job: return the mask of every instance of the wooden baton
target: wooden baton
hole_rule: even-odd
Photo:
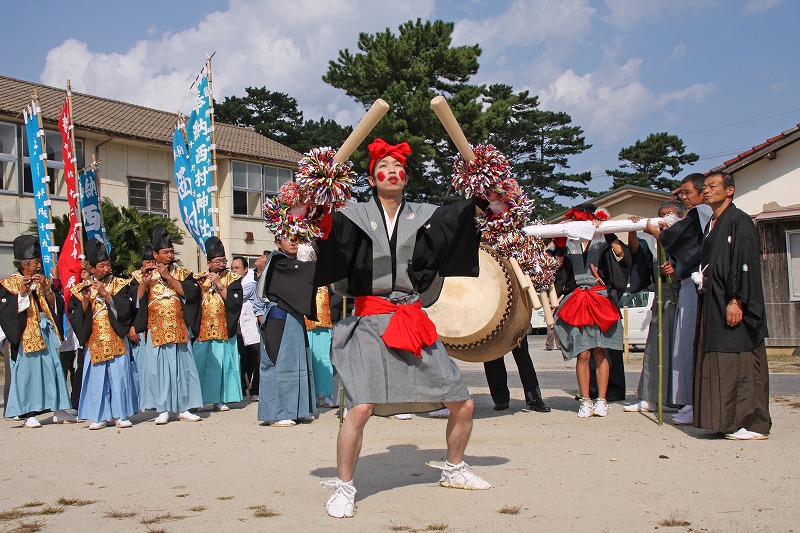
[[[431,106],[461,155],[466,161],[471,162],[475,160],[475,155],[462,130],[458,122],[452,112],[445,98],[442,95],[434,97],[431,101]]]
[[[377,99],[351,133],[336,153],[333,159],[335,163],[342,163],[347,160],[388,111],[390,107],[383,99]]]

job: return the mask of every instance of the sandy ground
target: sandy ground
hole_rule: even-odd
[[[416,415],[411,421],[374,418],[368,425],[355,480],[358,491],[356,517],[346,520],[329,519],[323,506],[330,493],[318,482],[335,476],[335,441],[338,423],[333,410],[324,410],[317,421],[292,428],[263,427],[256,421],[256,405],[244,403],[226,413],[204,413],[202,423],[173,422],[155,427],[152,414],[137,415],[133,429],[86,430],[86,424],[54,425],[48,420],[40,430],[22,429],[20,421],[0,421],[4,457],[0,480],[0,532],[39,522],[45,531],[410,531],[589,531],[638,532],[655,530],[707,532],[800,531],[800,507],[796,496],[800,483],[800,397],[772,399],[773,432],[769,441],[729,442],[699,429],[657,424],[652,415],[624,413],[620,405],[612,405],[608,418],[577,419],[574,389],[543,389],[544,397],[554,411],[546,414],[525,411],[519,379],[511,374],[512,409],[496,413],[486,387],[471,387],[476,404],[476,421],[466,460],[495,487],[487,491],[448,490],[437,486],[438,472],[423,463],[444,460],[444,421]],[[572,370],[556,352],[545,352],[532,343],[534,360],[538,369]],[[95,501],[83,506],[58,504],[60,498]],[[13,511],[55,513],[8,519]],[[275,517],[257,517],[259,505],[278,513]],[[463,363],[464,372],[474,377],[481,366]],[[640,366],[641,356],[632,358],[627,370]],[[110,518],[109,513],[136,513],[126,518]],[[685,525],[667,527],[669,519]],[[46,505],[23,508],[39,501]],[[145,522],[167,515],[161,522]]]

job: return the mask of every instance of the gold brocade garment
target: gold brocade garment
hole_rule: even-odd
[[[201,315],[200,328],[197,339],[198,341],[217,340],[228,340],[230,337],[227,330],[227,322],[225,306],[225,302],[216,290],[212,282],[207,278],[200,283],[201,295]],[[227,287],[234,281],[240,279],[240,276],[227,270],[220,278],[222,284]],[[205,276],[207,271],[198,275],[198,277]]]
[[[160,346],[171,343],[188,343],[188,332],[184,317],[182,299],[160,276],[157,272],[153,272],[153,276],[147,287],[148,301],[148,328],[154,347]],[[179,281],[184,281],[191,275],[191,271],[181,267],[175,267],[171,274]]]
[[[330,312],[330,299],[328,289],[326,286],[317,288],[316,299],[317,321],[312,321],[307,318],[305,318],[306,329],[309,331],[319,327],[332,328],[332,322]]]
[[[92,288],[89,295],[92,318],[92,331],[87,346],[90,352],[91,362],[95,364],[110,360],[115,357],[126,353],[126,348],[123,340],[113,329],[110,322],[108,305],[106,301],[98,295],[97,290]],[[115,295],[123,288],[130,283],[131,279],[113,278],[105,287],[110,294]],[[77,297],[82,303],[83,299],[80,290],[85,283],[79,283],[71,289],[72,297]]]
[[[57,328],[51,311],[43,292],[39,290],[35,290],[30,292],[29,296],[30,304],[26,312],[26,325],[22,334],[21,343],[24,353],[31,353],[40,351],[47,348],[44,337],[39,324],[40,312],[44,312],[59,337],[59,340],[62,340]],[[0,281],[0,284],[10,292],[16,295],[18,295],[23,284],[23,275],[16,273]],[[50,279],[47,277],[46,285],[50,286]]]

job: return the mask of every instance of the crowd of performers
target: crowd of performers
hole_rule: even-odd
[[[337,478],[323,484],[335,492],[326,503],[329,516],[353,517],[356,489],[352,481],[369,417],[449,410],[445,433],[447,453],[439,484],[446,487],[481,490],[491,487],[463,461],[472,428],[474,406],[463,377],[422,308],[422,299],[441,277],[479,275],[478,250],[489,219],[508,215],[525,202],[503,202],[504,196],[490,190],[473,190],[466,200],[443,206],[406,202],[408,143],[391,144],[377,138],[369,146],[369,182],[374,194],[368,202],[346,202],[329,195],[327,203],[286,189],[273,207],[282,226],[273,226],[277,248],[257,262],[255,272],[238,256],[229,267],[222,241],[213,236],[205,242],[208,270],[197,274],[177,265],[172,241],[163,227],[157,227],[143,253],[141,268],[125,279],[113,276],[106,245],[91,239],[85,247],[87,265],[83,281],[71,289],[67,304],[42,270],[38,239],[22,235],[13,242],[16,273],[0,281],[0,323],[11,347],[5,416],[24,420],[24,427],[41,427],[37,415],[52,410],[54,422],[89,421],[89,429],[132,426],[130,417],[142,410],[156,411],[155,424],[200,421],[198,409],[223,411],[246,396],[258,401],[258,420],[279,428],[313,420],[318,407],[334,407],[341,400],[334,384],[334,366],[346,411],[337,440]],[[681,187],[683,203],[665,201],[659,214],[673,213],[683,219],[670,227],[646,225],[667,252],[660,259],[632,232],[624,243],[613,234],[587,241],[555,239],[547,251],[557,292],[563,296],[553,329],[565,359],[576,359],[580,418],[607,416],[609,401],[624,399],[624,387],[615,389],[615,373],[621,372],[622,328],[617,300],[630,281],[632,291],[645,288],[665,277],[665,404],[678,408],[675,423],[689,423],[739,439],[765,439],[770,431],[764,311],[756,233],[750,218],[730,203],[735,189],[729,175],[689,176]],[[625,411],[652,411],[657,407],[656,327],[651,327],[638,393],[640,400]],[[524,380],[526,403],[536,411],[547,412],[525,341],[513,353]],[[59,350],[67,334],[84,348],[78,355],[78,398],[70,398]],[[495,409],[508,409],[509,397],[503,359],[485,364]],[[354,299],[354,313],[339,320],[331,300],[341,294]],[[601,220],[605,217],[588,203],[568,213],[575,220]],[[298,243],[305,230],[312,245]]]

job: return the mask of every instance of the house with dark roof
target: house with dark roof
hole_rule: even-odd
[[[800,123],[793,127],[740,154],[710,171],[729,172],[734,178],[736,187],[734,204],[752,216],[758,228],[761,244],[761,265],[769,335],[766,341],[767,347],[780,347],[795,348],[800,345],[800,141]]]
[[[585,201],[609,211],[610,219],[615,220],[626,219],[630,216],[655,217],[660,206],[666,200],[675,199],[674,195],[669,192],[631,185],[626,185],[606,192]],[[566,209],[548,218],[549,223],[563,222]]]
[[[92,163],[92,156],[100,162],[98,187],[100,194],[119,206],[133,206],[141,210],[179,219],[177,191],[173,175],[172,135],[177,121],[176,114],[90,95],[72,92],[72,113],[76,141],[77,169]],[[276,194],[280,185],[292,178],[301,154],[249,129],[216,123],[215,133],[220,235],[229,255],[242,255],[253,259],[264,250],[274,248],[274,240],[263,224],[262,209],[264,196]],[[66,96],[65,90],[7,77],[0,75],[0,273],[11,272],[11,241],[25,231],[35,212],[24,130],[23,109],[30,104],[35,90],[38,94],[45,133],[48,172],[51,177],[51,194],[54,217],[68,212],[57,121]],[[188,235],[177,251],[184,265],[195,270],[205,270],[205,258],[200,258],[194,242]]]

